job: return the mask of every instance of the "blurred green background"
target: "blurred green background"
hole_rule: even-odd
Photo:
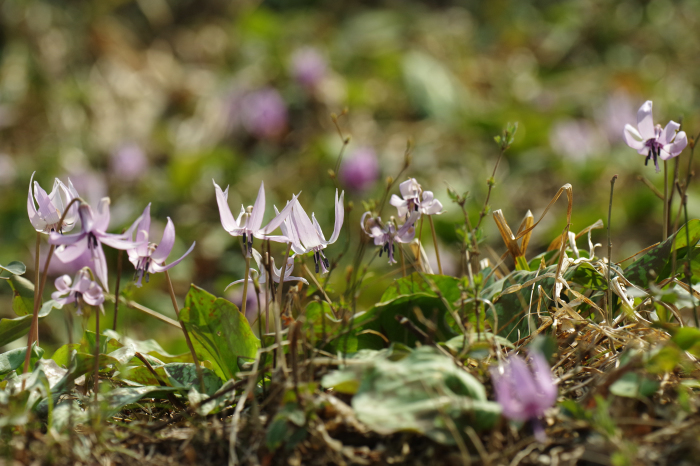
[[[520,124],[515,143],[500,164],[490,205],[502,209],[514,229],[529,208],[537,218],[557,190],[566,182],[574,185],[573,231],[578,231],[607,215],[610,177],[619,174],[614,205],[614,259],[619,260],[660,239],[661,202],[637,178],[641,174],[661,189],[662,177],[621,140],[624,123],[636,123],[636,111],[647,98],[654,101],[655,122],[681,121],[689,137],[700,129],[697,122],[700,1],[507,0],[477,1],[306,1],[126,0],[72,1],[0,0],[0,234],[0,264],[22,259],[33,278],[34,233],[27,218],[25,197],[31,173],[48,190],[55,176],[72,180],[81,195],[93,204],[106,194],[112,198],[112,232],[122,231],[151,201],[154,230],[162,229],[168,216],[175,222],[178,240],[172,259],[197,240],[195,251],[172,272],[178,294],[183,297],[191,281],[220,296],[228,283],[243,276],[244,264],[237,241],[221,228],[211,180],[231,186],[229,200],[235,214],[241,203],[252,204],[261,180],[267,188],[267,218],[298,190],[307,212],[315,211],[328,237],[333,226],[333,183],[327,172],[335,166],[341,142],[329,115],[349,109],[339,120],[343,134],[351,136],[339,180],[354,208],[348,218],[352,245],[358,243],[362,200],[382,197],[386,177],[397,175],[408,139],[414,140],[412,164],[407,173],[442,200],[447,212],[436,220],[446,272],[457,272],[456,225],[461,213],[446,197],[446,184],[471,193],[470,210],[477,217],[499,149],[492,140],[510,120]],[[186,351],[177,332],[129,311],[123,311],[120,329],[138,337],[175,336],[168,349]],[[565,201],[561,201],[534,232],[529,257],[543,250],[565,225]],[[130,297],[172,316],[162,278],[156,275],[143,289],[126,288]],[[61,316],[56,313],[42,325],[42,340],[49,346],[66,342]],[[338,293],[344,291],[345,271],[353,256],[353,245],[329,285]],[[488,243],[500,254],[505,250],[490,216],[483,222]],[[2,284],[0,316],[12,316],[9,287]],[[362,302],[368,303],[380,294],[385,284],[375,279]],[[690,217],[700,216],[697,189],[690,189]],[[325,250],[332,259],[348,240],[344,232],[339,242]],[[375,261],[377,278],[391,271],[383,259]],[[687,171],[689,148],[680,157],[682,176]],[[71,270],[69,266],[54,264],[52,275]],[[108,251],[113,284],[116,253]],[[132,267],[125,260],[124,280],[131,277]],[[597,230],[593,240],[604,243],[604,230]],[[387,204],[382,216],[394,214]]]

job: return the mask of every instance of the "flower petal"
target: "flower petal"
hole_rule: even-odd
[[[263,220],[266,201],[265,202],[264,182],[261,182],[258,194],[248,221],[246,227],[251,231],[256,232],[260,229]]]
[[[291,217],[293,226],[296,230],[298,238],[303,245],[305,249],[309,250],[322,245],[316,229],[310,219],[297,199],[296,198],[292,211]]]
[[[225,230],[229,232],[234,229],[238,228],[238,224],[235,219],[234,219],[228,204],[228,193],[229,187],[227,186],[226,190],[222,192],[220,186],[212,179],[215,189],[217,202],[219,210],[222,225]]]
[[[648,100],[642,105],[638,111],[637,115],[639,134],[641,135],[642,139],[646,140],[655,137],[654,127],[652,113],[652,101]]]
[[[277,228],[281,226],[282,224],[287,218],[291,213],[293,208],[294,202],[297,198],[300,193],[293,196],[292,200],[286,204],[285,208],[280,212],[278,212],[276,206],[275,208],[276,216],[261,230],[263,234],[269,234]],[[283,235],[288,236],[284,231],[283,230]]]
[[[95,254],[93,258],[94,268],[95,274],[101,283],[103,287],[105,292],[109,292],[108,285],[108,273],[106,260],[102,246],[99,242],[95,250]]]
[[[676,134],[676,131],[680,128],[680,124],[677,123],[671,120],[666,126],[658,138],[658,142],[662,145],[666,145],[672,142]]]
[[[96,232],[96,235],[99,243],[104,244],[110,247],[115,249],[126,250],[138,247],[143,242],[135,242],[125,238],[123,235],[112,234]]]
[[[180,263],[188,254],[192,251],[196,244],[196,242],[193,242],[189,249],[178,259],[164,266],[156,263],[152,261],[150,268],[152,273],[156,273],[164,271],[169,269]]]
[[[162,238],[155,250],[151,256],[154,261],[160,264],[166,260],[172,249],[175,241],[175,229],[172,220],[168,217],[166,226],[164,230]]]
[[[623,131],[623,137],[627,145],[636,150],[640,150],[645,148],[645,144],[642,140],[641,141],[642,137],[639,133],[634,127],[629,124],[626,124]]]
[[[60,219],[60,214],[45,191],[39,186],[38,182],[35,182],[35,195],[38,205],[38,212],[42,219],[49,225],[53,225],[58,223]]]
[[[71,262],[77,259],[85,253],[88,248],[88,244],[87,237],[85,236],[78,241],[78,242],[63,248],[58,248],[55,253],[60,260],[65,263]],[[77,234],[68,238],[74,238],[79,237]]]
[[[32,190],[33,178],[35,172],[33,172],[30,180],[28,196],[27,203],[27,208],[29,219],[33,227],[38,231],[44,231],[46,227],[46,223],[39,215],[37,211],[33,196]]]
[[[673,143],[664,146],[661,152],[661,156],[662,160],[666,160],[673,157],[678,156],[687,145],[687,137],[685,132],[682,131],[677,133]],[[664,154],[665,151],[668,155]]]
[[[101,232],[106,232],[109,226],[110,220],[110,204],[111,202],[109,197],[105,197],[100,200],[97,210],[97,213],[94,217],[94,230]]]
[[[331,244],[336,242],[341,231],[344,219],[344,190],[341,194],[339,199],[338,196],[338,191],[336,188],[335,207],[335,223],[333,233],[327,244]]]

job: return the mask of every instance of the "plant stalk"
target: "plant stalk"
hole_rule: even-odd
[[[117,272],[115,288],[115,302],[113,324],[113,330],[115,331],[117,330],[117,326],[118,310],[120,298],[120,282],[122,270],[123,256],[123,250],[120,250],[118,254],[117,265]]]
[[[99,386],[99,366],[100,344],[100,315],[101,309],[97,308],[95,313],[96,319],[95,327],[96,339],[95,355],[94,370],[94,391],[95,403],[97,404],[98,400]]]
[[[436,233],[433,220],[432,221],[432,216],[428,216],[431,229],[434,246],[437,260],[439,274],[443,276],[443,271],[442,269],[440,256],[438,246]]]
[[[610,196],[607,229],[608,251],[607,255],[608,259],[607,275],[608,299],[607,308],[608,314],[606,317],[608,321],[608,324],[612,325],[612,315],[613,295],[611,283],[611,275],[612,263],[611,256],[612,252],[611,229],[611,217],[613,197],[614,187],[615,182],[618,176],[616,173],[610,181],[611,186],[610,189]]]
[[[188,347],[193,359],[200,384],[201,393],[206,393],[205,388],[202,370],[194,349],[193,345],[183,321],[179,319],[180,314],[171,279],[167,270],[164,271],[173,306],[179,321]]]
[[[246,263],[245,265],[243,293],[241,307],[241,311],[243,315],[246,315],[247,296],[248,292],[249,273],[250,261],[250,256],[246,254]]]
[[[39,307],[37,304],[41,299],[41,295],[39,294],[40,272],[40,253],[41,237],[41,233],[37,231],[36,234],[35,264],[35,273],[34,300],[33,304],[35,310]],[[37,345],[39,345],[38,329],[38,325],[32,327],[34,333],[30,333],[30,340],[36,341]]]
[[[668,180],[667,165],[667,161],[664,161],[664,167],[663,171],[664,181],[664,195],[663,218],[662,241],[665,241],[668,237],[668,216],[669,206],[668,197],[669,199],[668,190]]]

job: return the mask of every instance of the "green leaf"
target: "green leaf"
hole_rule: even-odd
[[[234,377],[239,370],[238,361],[239,357],[254,359],[261,342],[254,335],[246,318],[233,303],[221,298],[217,298],[199,287],[192,285],[185,301],[185,307],[180,313],[180,319],[183,323],[192,337],[195,348],[200,347],[214,364],[214,371],[225,381]]]
[[[658,382],[650,380],[646,377],[633,372],[628,372],[610,386],[610,392],[618,396],[632,398],[647,397],[654,393],[658,388]]]
[[[177,355],[172,355],[165,351],[154,339],[142,340],[136,340],[120,334],[114,330],[108,329],[102,332],[104,336],[116,340],[123,345],[133,347],[135,351],[145,355],[150,355],[165,363],[171,363],[180,362],[193,363],[192,354],[189,352]]]
[[[356,377],[359,382],[359,388],[352,400],[352,406],[359,420],[377,432],[386,435],[402,431],[417,432],[426,435],[436,442],[447,444],[455,444],[453,435],[454,427],[462,432],[468,425],[478,430],[491,428],[499,416],[501,409],[498,403],[487,401],[485,389],[478,380],[467,372],[457,367],[451,359],[438,352],[435,348],[425,346],[417,349],[404,358],[395,362],[381,356],[366,360],[366,364],[354,364],[341,371]],[[323,378],[322,385],[327,388],[336,380],[346,384],[349,377],[339,377],[331,373]]]
[[[693,327],[681,327],[673,335],[672,339],[682,350],[687,351],[694,356],[700,356],[700,329]]]
[[[695,246],[700,240],[700,220],[694,218],[666,240],[653,248],[626,268],[624,272],[625,278],[635,285],[644,288],[648,287],[649,283],[668,277],[671,272],[670,268],[671,256],[674,250],[678,250],[677,259],[685,257],[688,244],[686,237],[686,228],[690,237],[690,245]]]
[[[22,275],[26,272],[26,268],[25,264],[19,261],[12,261],[6,266],[0,265],[0,269],[9,273],[13,275]]]
[[[4,318],[0,320],[0,347],[12,342],[29,332],[33,315],[25,315],[12,319]],[[53,308],[60,309],[62,306],[51,300],[44,303],[39,313],[39,319],[41,320],[47,316]]]
[[[34,299],[34,284],[22,276],[12,275],[7,281],[13,291],[13,311],[19,316],[31,315],[33,313]]]
[[[187,389],[194,387],[199,390],[199,381],[195,364],[191,363],[172,363],[161,366],[166,374],[171,385],[177,387],[183,387]],[[206,368],[202,368],[203,376],[206,394],[211,396],[219,390],[223,384],[221,379],[217,376],[215,372]]]
[[[24,364],[27,350],[26,346],[11,350],[7,352],[0,354],[0,375],[6,374],[18,368]],[[44,350],[34,343],[33,346],[31,359],[37,360],[43,356]]]

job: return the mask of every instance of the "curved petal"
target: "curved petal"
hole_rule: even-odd
[[[55,232],[50,232],[48,240],[49,244],[58,245],[70,245],[75,244],[86,238],[87,234],[82,232],[74,235],[63,235],[59,233]],[[85,242],[86,246],[87,248],[87,242]]]
[[[164,230],[162,239],[151,256],[156,263],[162,263],[165,261],[172,250],[175,240],[175,229],[172,220],[168,217],[166,226]]]
[[[164,271],[170,269],[178,264],[192,251],[196,244],[196,242],[193,242],[189,249],[178,259],[164,266],[156,263],[152,261],[150,268],[152,273],[156,273]]]
[[[325,239],[325,236],[320,225],[315,217],[315,213],[312,213],[312,222],[315,229],[323,244],[328,244]]]
[[[99,280],[103,287],[105,292],[109,292],[108,285],[108,275],[106,259],[103,250],[102,245],[98,243],[98,245],[95,249],[95,254],[93,258],[94,267],[93,267],[96,276]]]
[[[291,215],[292,223],[298,235],[300,241],[307,250],[322,245],[316,229],[310,219],[297,199],[295,200]]]
[[[41,219],[37,211],[33,196],[32,190],[33,178],[35,172],[33,172],[30,179],[29,189],[27,203],[27,208],[29,219],[33,227],[38,231],[44,231],[47,225],[45,221]]]
[[[91,282],[90,285],[91,285],[87,291],[88,292],[83,293],[82,298],[86,303],[92,306],[98,306],[104,302],[104,295],[99,285],[95,282]]]
[[[333,233],[327,244],[332,244],[337,240],[343,225],[344,217],[344,190],[341,194],[339,199],[338,197],[338,193],[336,188],[335,211],[335,223]]]
[[[623,131],[623,137],[627,145],[636,150],[642,150],[645,146],[641,136],[637,130],[632,126],[630,124],[626,124]]]
[[[678,156],[687,145],[687,137],[685,132],[682,131],[677,133],[674,142],[670,144],[664,146],[661,152],[661,156],[662,160],[666,160],[673,157]]]
[[[129,239],[125,239],[122,235],[103,233],[97,232],[96,235],[100,243],[104,244],[115,249],[125,250],[138,247],[143,242],[134,242]]]
[[[407,202],[400,197],[393,193],[390,199],[390,204],[395,207],[406,206]]]
[[[224,229],[229,232],[234,229],[238,228],[238,224],[235,219],[234,219],[228,204],[228,193],[229,187],[227,186],[226,190],[222,191],[219,185],[212,179],[215,188],[216,198],[219,210],[221,222]]]
[[[128,249],[128,252],[135,252],[136,255],[142,257],[146,257],[149,255],[148,246],[148,233],[143,230],[139,230],[137,233],[135,242],[138,244],[135,248]]]
[[[655,134],[652,113],[652,101],[648,100],[639,108],[637,115],[639,133],[644,140],[654,138]]]
[[[253,232],[257,232],[261,227],[264,215],[266,200],[265,202],[264,182],[261,182],[260,188],[249,219],[246,226],[249,230]]]
[[[82,204],[82,202],[78,208],[78,212],[81,222],[81,228],[82,232],[89,232],[93,230],[94,226],[94,216],[91,207],[87,204]]]
[[[291,219],[288,215],[280,225],[280,228],[284,237],[288,238],[288,242],[292,242],[292,247],[295,252],[300,253],[296,251],[303,251],[304,249],[299,239],[296,229],[292,223]],[[273,206],[276,213],[278,216],[280,214],[276,206]],[[293,207],[293,202],[288,202],[287,206],[292,205]],[[293,200],[294,202],[296,199],[296,195]]]
[[[261,230],[263,234],[268,234],[275,230],[278,226],[279,228],[291,213],[294,203],[298,196],[299,195],[293,195],[292,201],[288,202],[284,209],[280,212],[278,212],[276,206],[275,208],[276,216]],[[284,231],[283,230],[283,235],[288,236]]]
[[[35,195],[38,205],[38,212],[42,219],[49,225],[54,225],[58,223],[60,219],[60,214],[45,191],[39,186],[38,182],[35,182]]]
[[[105,197],[100,200],[97,210],[97,213],[94,217],[94,229],[97,231],[104,232],[108,229],[110,221],[110,206],[109,208],[111,202],[109,197]]]
[[[371,236],[370,234],[365,228],[366,217],[369,215],[371,215],[371,212],[367,211],[362,215],[360,225],[363,232],[369,236]]]
[[[54,285],[58,292],[63,293],[70,291],[70,287],[72,283],[72,278],[68,275],[63,275],[55,279]]]
[[[77,259],[82,255],[83,255],[88,248],[88,244],[87,237],[83,237],[80,241],[71,245],[62,248],[58,248],[55,253],[56,255],[62,262],[67,263],[71,262]],[[77,235],[72,236],[76,237]]]
[[[666,145],[672,142],[676,134],[676,130],[677,132],[681,125],[671,120],[666,126],[658,138],[658,142],[662,145]]]
[[[544,409],[548,408],[556,402],[557,394],[557,388],[551,376],[551,370],[544,357],[541,353],[531,352],[533,372],[533,377],[543,401]]]

